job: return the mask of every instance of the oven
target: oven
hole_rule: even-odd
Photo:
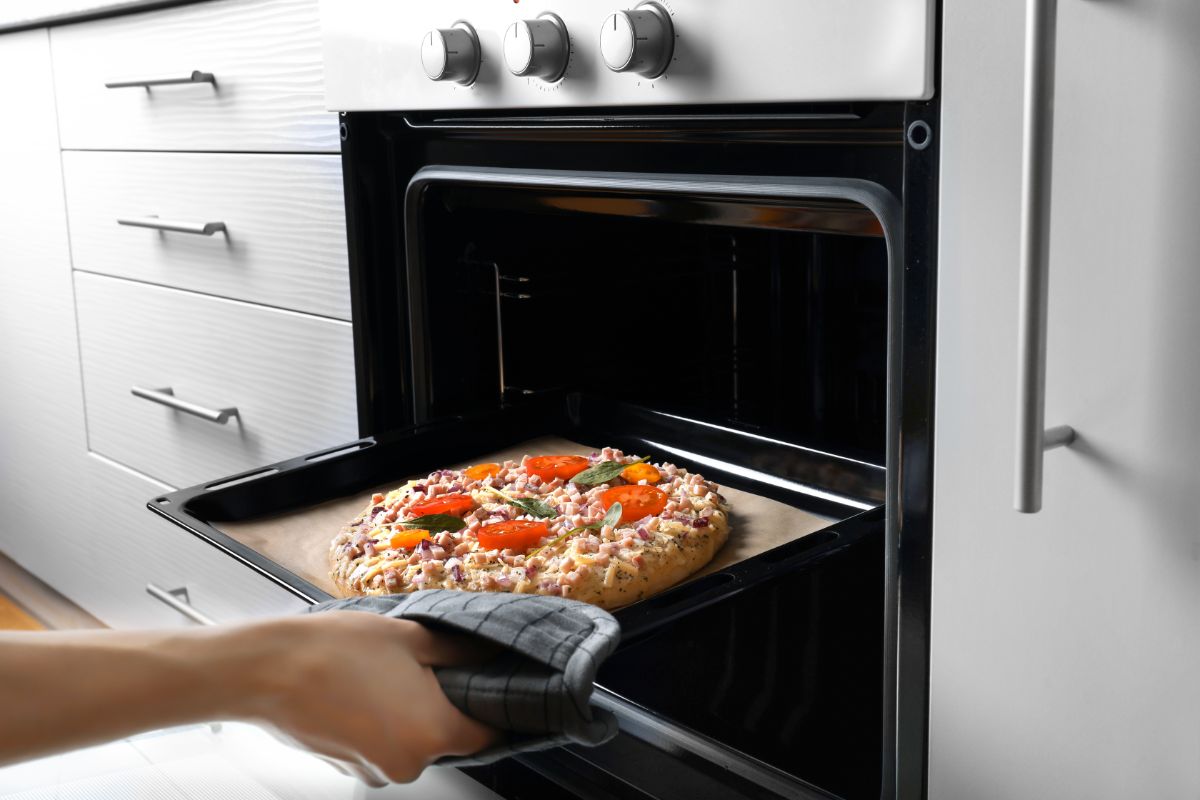
[[[329,540],[367,492],[442,467],[548,440],[649,454],[703,473],[735,494],[730,542],[710,567],[670,590],[617,611],[623,644],[600,672],[594,701],[620,719],[621,735],[597,749],[564,748],[469,771],[506,797],[891,797],[923,793],[930,531],[937,140],[932,1],[836,3],[645,3],[622,12],[596,2],[387,4],[357,0],[324,6],[327,98],[341,118],[361,439],[152,499],[149,507],[309,601],[328,599],[331,587],[301,543]]]

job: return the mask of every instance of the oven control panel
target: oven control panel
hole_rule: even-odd
[[[927,99],[932,95],[934,0],[650,0],[625,6],[609,0],[321,0],[327,108],[340,111],[510,109],[658,105]]]

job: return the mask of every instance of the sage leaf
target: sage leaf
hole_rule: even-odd
[[[623,510],[620,502],[614,502],[610,507],[602,520],[589,526],[595,529],[600,529],[606,526],[611,526],[615,527],[619,522],[621,518]]]
[[[566,539],[587,530],[599,530],[606,525],[617,525],[622,513],[622,505],[617,501],[611,506],[602,520],[596,522],[573,528],[555,538],[528,554],[529,559],[554,546]]]
[[[618,477],[625,468],[634,464],[647,461],[649,457],[647,456],[628,463],[613,461],[607,461],[601,462],[579,473],[570,479],[576,485],[593,486],[607,483]]]
[[[551,506],[539,499],[532,497],[513,497],[506,499],[509,504],[518,508],[527,514],[543,519],[549,519],[557,516],[557,512]]]
[[[467,526],[461,518],[447,514],[433,514],[418,517],[410,520],[394,523],[407,528],[420,529],[425,529],[433,533],[444,531],[457,532]]]

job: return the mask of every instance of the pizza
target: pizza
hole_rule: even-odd
[[[519,461],[479,464],[459,470],[440,469],[386,494],[375,494],[361,513],[335,536],[330,549],[331,577],[346,596],[400,593],[432,588],[529,593],[563,596],[612,609],[644,599],[683,580],[709,562],[728,538],[730,506],[712,481],[669,463],[654,463],[611,447],[588,455],[526,455]]]

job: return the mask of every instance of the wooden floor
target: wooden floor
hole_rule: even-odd
[[[0,553],[0,630],[81,629],[90,629],[107,627],[103,623],[79,607],[5,556]]]
[[[45,627],[10,598],[0,593],[0,630],[41,630]]]

